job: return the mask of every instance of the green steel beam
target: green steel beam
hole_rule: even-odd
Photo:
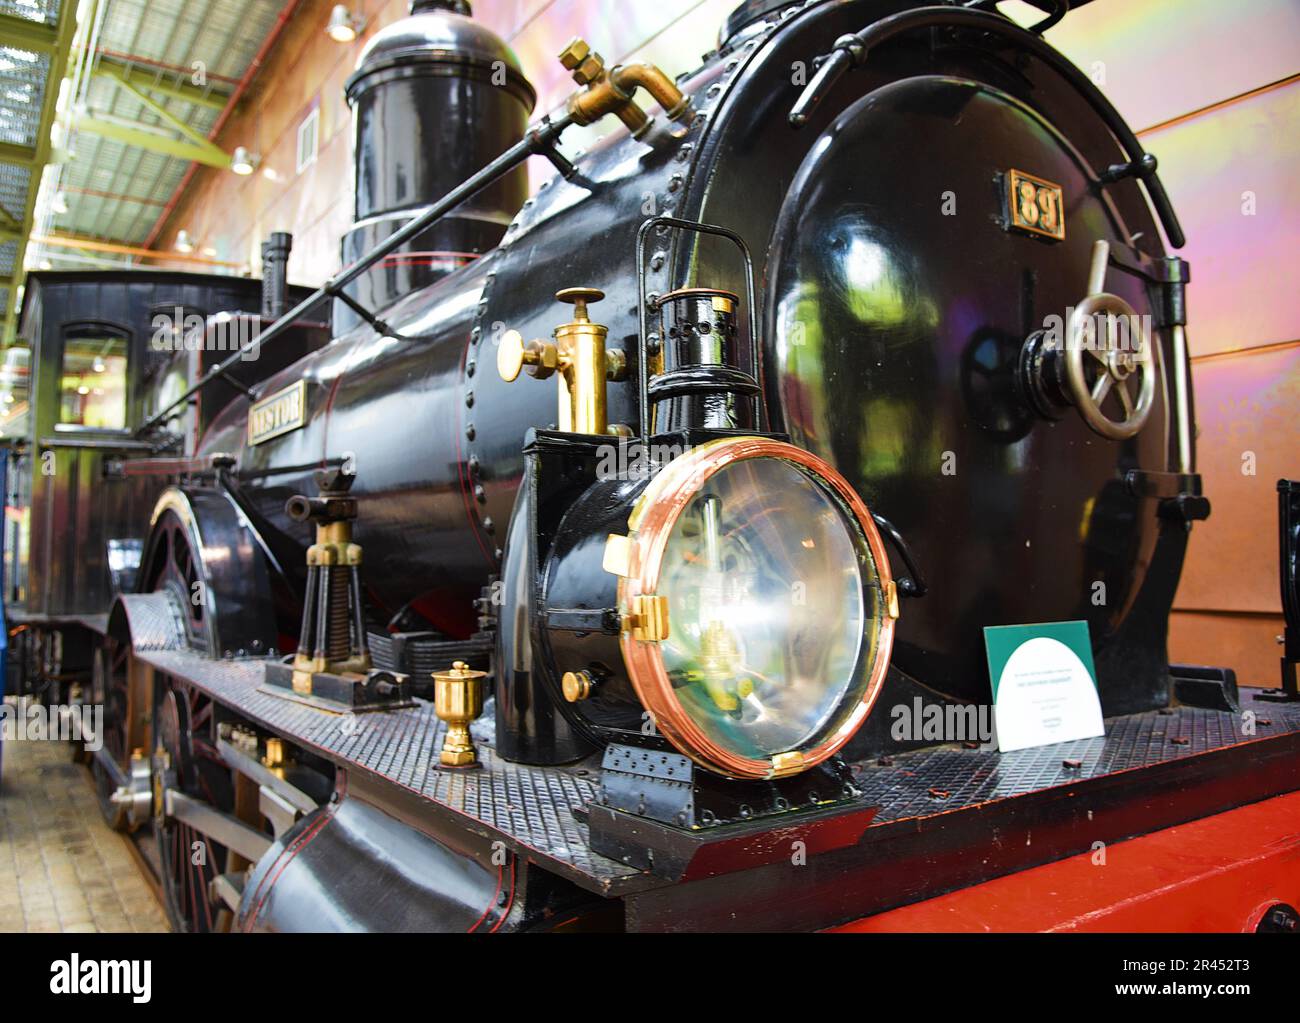
[[[200,163],[221,169],[230,169],[232,157],[210,142],[203,146],[190,142],[178,140],[144,130],[94,118],[90,116],[79,116],[74,121],[76,128],[122,144],[140,148],[183,160]]]
[[[49,53],[48,73],[44,84],[41,113],[35,146],[25,160],[14,162],[25,162],[30,169],[28,191],[20,234],[17,241],[13,273],[4,307],[3,335],[0,347],[8,347],[15,338],[18,314],[15,304],[25,278],[24,263],[28,238],[31,232],[43,170],[49,158],[51,146],[50,135],[56,111],[56,102],[77,25],[76,12],[79,4],[70,0],[60,3],[58,25],[52,30],[53,40]],[[24,33],[51,31],[33,22],[15,27],[19,37]],[[7,42],[14,39],[9,22],[24,20],[8,18],[0,33]],[[97,3],[90,3],[89,15],[93,18]],[[10,158],[0,150],[0,158]],[[11,147],[25,150],[29,147]]]
[[[0,231],[17,232],[21,231],[21,223],[10,214],[4,207],[0,206]]]
[[[21,226],[12,227],[6,226],[0,226],[0,244],[18,239],[22,237]]]
[[[225,108],[229,94],[215,90],[209,91],[186,81],[176,82],[156,82],[154,74],[140,67],[129,66],[113,58],[101,56],[95,71],[96,76],[108,78],[133,90],[140,89],[219,111]]]
[[[25,50],[54,54],[58,43],[58,34],[56,26],[8,14],[0,14],[0,35],[5,45]]]
[[[29,166],[35,162],[36,151],[34,147],[6,142],[0,142],[0,161],[8,163]]]
[[[168,125],[201,149],[224,155],[220,149],[209,141],[206,136],[169,111],[164,105],[127,80],[126,76],[109,71],[104,74],[117,85],[151,110]]]

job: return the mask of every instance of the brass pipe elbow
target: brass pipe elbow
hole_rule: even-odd
[[[609,75],[620,92],[630,95],[638,88],[644,88],[663,109],[670,120],[689,122],[693,117],[692,102],[660,68],[648,63],[639,63],[615,67]]]
[[[633,99],[637,89],[646,89],[671,120],[689,122],[694,116],[691,102],[665,73],[651,64],[641,63],[606,69],[602,58],[582,39],[573,39],[560,56],[560,60],[583,90],[573,95],[568,102],[568,110],[575,123],[582,125],[592,124],[609,114],[615,114],[636,138],[642,137],[650,127],[651,120]]]

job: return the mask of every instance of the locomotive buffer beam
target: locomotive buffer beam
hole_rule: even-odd
[[[736,782],[702,769],[680,754],[613,744],[604,751],[598,795],[577,813],[588,825],[592,851],[676,883],[771,864],[790,855],[790,841],[802,841],[809,856],[856,844],[880,808],[866,801],[847,766],[838,757],[800,775],[758,782]],[[782,826],[788,823],[791,840],[782,840]]]

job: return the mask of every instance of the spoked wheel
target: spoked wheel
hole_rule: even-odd
[[[102,743],[104,751],[125,771],[129,771],[128,728],[128,673],[130,647],[107,635],[95,651],[92,668],[92,704],[103,707]],[[101,814],[110,828],[119,831],[133,831],[139,824],[130,822],[126,803],[113,798],[118,786],[97,758],[92,758],[91,765]]]
[[[205,603],[207,595],[202,592],[202,578],[192,546],[192,534],[186,523],[174,510],[168,509],[160,517],[155,525],[149,560],[145,577],[147,591],[172,593],[182,613],[187,637],[192,647],[201,651],[207,649],[209,632]]]
[[[155,710],[156,743],[154,757],[155,818],[154,828],[161,871],[161,884],[170,921],[175,931],[205,933],[223,929],[220,908],[209,899],[210,882],[227,869],[228,850],[184,822],[166,817],[162,805],[164,791],[169,788],[229,813],[234,804],[232,779],[213,743],[213,703],[191,686],[158,677]]]

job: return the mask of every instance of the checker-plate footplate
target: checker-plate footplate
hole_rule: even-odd
[[[595,797],[599,779],[599,757],[568,767],[535,767],[502,761],[495,755],[490,717],[476,722],[473,730],[484,769],[471,772],[446,772],[434,767],[445,729],[426,702],[407,710],[354,716],[330,713],[261,692],[265,661],[213,661],[193,652],[171,650],[137,654],[159,670],[192,683],[212,697],[271,730],[316,751],[346,768],[361,768],[457,816],[468,826],[488,829],[568,877],[607,895],[629,894],[666,883],[589,850],[586,827],[572,812]],[[1256,735],[1243,734],[1244,716],[1188,707],[1108,719],[1106,737],[1010,753],[946,746],[894,757],[886,766],[873,761],[852,764],[866,805],[879,805],[873,828],[1104,777],[1300,731],[1300,706],[1250,702]]]

